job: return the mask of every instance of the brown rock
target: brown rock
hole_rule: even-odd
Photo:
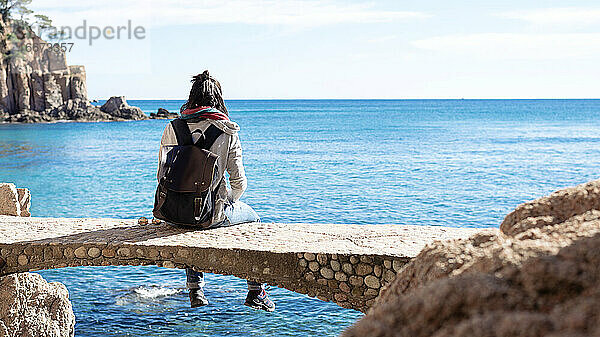
[[[334,298],[336,302],[343,302],[347,300],[347,295],[343,293],[338,293],[334,295]]]
[[[370,288],[377,289],[380,287],[380,283],[378,278],[372,275],[369,275],[365,277],[364,282],[366,286]]]
[[[349,281],[350,284],[354,286],[361,286],[363,283],[363,278],[358,276],[350,276]]]
[[[20,216],[25,217],[30,217],[31,195],[29,190],[24,188],[17,188],[18,199],[20,207]]]
[[[346,274],[340,271],[335,273],[335,278],[337,281],[344,282],[348,280],[348,278]]]
[[[87,250],[85,247],[81,246],[81,247],[76,248],[74,252],[75,257],[80,258],[80,259],[87,258]]]
[[[314,261],[316,257],[316,255],[312,253],[304,253],[304,258],[308,261]]]
[[[484,230],[468,239],[434,243],[425,247],[417,257],[400,269],[397,278],[383,292],[368,314],[343,335],[348,336],[508,336],[600,336],[599,320],[600,307],[600,180],[554,193],[550,196],[520,206],[503,221],[501,231]]]
[[[23,273],[11,275],[0,278],[0,336],[33,336],[66,337],[74,335],[74,329],[75,319],[67,290],[65,286],[59,283],[48,283],[38,274]]]
[[[131,106],[129,105],[123,96],[112,96],[100,109],[101,111],[106,113],[114,117],[119,119],[132,120],[142,120],[149,118],[142,112],[140,108]]]
[[[339,285],[340,290],[341,290],[346,293],[349,293],[351,289],[350,288],[347,283],[343,282],[342,281]]]
[[[357,265],[355,269],[357,275],[362,276],[364,276],[369,274],[373,272],[373,267],[370,265],[363,263],[361,263]]]
[[[4,183],[0,183],[0,215],[20,216],[21,212],[17,189],[14,184]]]
[[[95,247],[91,247],[88,251],[88,255],[92,258],[96,258],[100,256],[101,255],[101,251],[100,249]]]
[[[320,265],[325,266],[328,264],[328,258],[326,254],[319,253],[316,257],[317,260]]]
[[[333,279],[334,277],[334,273],[332,269],[326,267],[322,267],[324,268],[321,268],[320,272],[323,277],[327,279]]]
[[[340,271],[341,267],[341,266],[339,262],[335,260],[331,260],[330,263],[331,268],[336,272]]]
[[[344,263],[343,265],[342,263],[342,271],[349,275],[351,275],[353,273],[353,269],[352,264],[348,263]]]

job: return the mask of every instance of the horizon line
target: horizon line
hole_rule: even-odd
[[[600,97],[595,98],[585,97],[568,97],[564,98],[239,98],[223,99],[226,101],[313,101],[332,100],[345,101],[365,101],[369,100],[376,101],[399,101],[422,100],[600,100]],[[166,101],[185,101],[185,98],[129,98],[125,96],[125,100],[143,100]],[[107,100],[106,98],[98,99],[100,98],[88,99],[91,100]]]

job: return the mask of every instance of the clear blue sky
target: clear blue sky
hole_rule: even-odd
[[[185,0],[173,1],[141,0],[33,0],[32,8],[55,19],[56,25],[80,26],[85,19],[87,24],[100,27],[124,25],[129,21],[146,29],[145,38],[140,40],[97,39],[91,46],[87,40],[74,39],[75,46],[68,56],[69,64],[84,64],[87,69],[89,97],[102,99],[112,95],[124,95],[128,98],[183,99],[188,94],[190,76],[207,69],[222,82],[227,99],[255,98],[600,98],[600,4],[596,1],[458,1],[437,0],[433,1],[249,0]]]

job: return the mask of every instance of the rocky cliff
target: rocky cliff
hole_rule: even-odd
[[[34,34],[30,27],[17,24],[13,22],[4,22],[0,21],[0,54],[4,57],[0,58],[0,122],[44,122],[58,120],[96,121],[103,120],[147,119],[146,115],[137,110],[132,113],[108,113],[89,103],[87,94],[85,66],[67,66],[65,52],[57,45],[50,45]]]
[[[553,336],[600,336],[600,180],[560,191],[549,196],[521,205],[506,217],[499,230],[486,230],[467,239],[435,243],[426,247],[418,256],[400,270],[396,278],[382,294],[366,316],[345,332],[344,336]]]

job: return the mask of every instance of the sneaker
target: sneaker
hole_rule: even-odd
[[[189,296],[191,308],[195,308],[208,305],[208,301],[205,296],[202,288],[198,289],[190,289],[189,292]]]
[[[245,305],[257,310],[264,310],[268,312],[273,312],[275,309],[275,304],[269,299],[268,295],[264,289],[260,290],[250,290],[245,301],[244,305]]]

